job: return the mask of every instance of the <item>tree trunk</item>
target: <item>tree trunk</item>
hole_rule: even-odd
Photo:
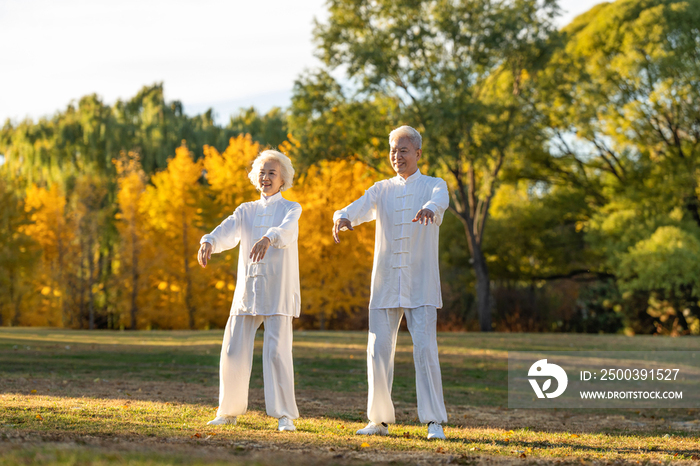
[[[462,214],[458,215],[464,226],[469,248],[471,255],[473,268],[476,278],[476,296],[477,312],[480,326],[480,330],[485,332],[492,331],[490,281],[487,264],[480,243],[472,233],[469,227],[470,222],[467,221]]]
[[[482,251],[480,237],[474,234],[473,229],[474,222],[470,215],[469,211],[463,211],[465,206],[459,204],[456,206],[451,206],[450,210],[454,212],[462,223],[464,228],[470,253],[472,266],[475,273],[476,281],[476,298],[477,312],[481,331],[487,332],[492,331],[490,281],[487,263]]]
[[[100,266],[100,282],[101,290],[105,298],[104,303],[100,309],[100,311],[107,316],[107,328],[114,329],[116,328],[116,313],[113,307],[111,307],[111,300],[110,296],[111,288],[111,281],[110,279],[113,273],[112,264],[114,263],[113,259],[114,247],[109,240],[105,239],[106,253],[101,255]]]
[[[15,275],[16,271],[14,269],[10,269],[9,279],[9,297],[10,302],[14,308],[14,312],[10,320],[11,326],[18,326],[20,317],[20,309],[17,305],[17,302],[15,294]]]
[[[473,257],[473,265],[476,277],[476,298],[479,321],[481,331],[488,332],[493,330],[492,326],[491,311],[490,279],[487,265],[481,249],[481,245],[475,245]]]
[[[190,329],[195,329],[195,309],[192,303],[192,282],[189,270],[187,235],[187,226],[184,208],[183,211],[183,247],[184,267],[185,281],[186,279],[185,300],[189,318],[189,325]]]
[[[57,239],[57,258],[58,272],[57,270],[58,283],[63,284],[63,293],[61,294],[62,324],[63,327],[67,327],[72,323],[72,319],[69,315],[69,310],[67,300],[67,296],[66,277],[64,255],[65,257],[65,252],[62,239],[63,232],[57,224],[57,229],[56,233]]]
[[[94,297],[93,289],[94,283],[94,269],[93,244],[92,231],[90,231],[90,237],[88,240],[88,252],[87,256],[88,264],[88,284],[87,288],[88,292],[88,306],[89,326],[89,330],[94,330],[95,326]]]
[[[139,279],[138,262],[137,238],[134,230],[132,227],[131,237],[132,235],[132,282],[131,305],[130,315],[131,317],[131,323],[130,330],[136,330],[137,326],[136,316],[137,318],[137,300]]]
[[[85,265],[84,261],[85,251],[84,240],[82,236],[84,232],[80,231],[79,233],[80,237],[79,241],[80,243],[80,257],[78,270],[79,296],[79,309],[78,313],[79,319],[79,328],[82,329],[84,328],[85,313],[85,281],[84,276],[85,270]]]
[[[19,319],[21,315],[21,304],[24,293],[20,292],[17,295],[15,302],[15,314],[17,321],[15,325],[19,325]]]
[[[687,196],[685,206],[686,210],[690,213],[691,217],[696,224],[696,225],[700,226],[700,204],[697,197],[694,193]],[[698,190],[696,186],[693,186],[694,190]]]

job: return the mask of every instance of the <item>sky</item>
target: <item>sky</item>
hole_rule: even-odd
[[[264,112],[275,106],[288,107],[294,81],[305,70],[321,66],[315,57],[312,36],[314,18],[322,21],[326,19],[325,0],[55,0],[0,0],[0,125],[8,118],[14,121],[51,115],[83,96],[96,93],[108,103],[131,98],[145,85],[163,81],[167,101],[180,100],[188,114],[193,115],[214,107],[217,122],[225,123],[239,108],[253,106]],[[601,0],[559,0],[565,14],[558,21],[563,26]]]

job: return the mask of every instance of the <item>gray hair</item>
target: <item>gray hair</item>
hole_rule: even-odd
[[[405,136],[409,138],[409,139],[416,149],[422,149],[422,138],[419,132],[412,127],[404,125],[391,131],[389,137],[389,143],[396,138]]]
[[[280,172],[283,182],[280,191],[283,191],[292,187],[295,171],[289,158],[282,153],[274,150],[265,150],[259,154],[253,162],[251,170],[248,174],[249,178],[258,191],[261,191],[261,187],[259,183],[259,173],[264,163],[269,160],[273,160],[278,162],[280,166]]]

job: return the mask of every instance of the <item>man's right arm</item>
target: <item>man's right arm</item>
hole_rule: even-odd
[[[369,221],[376,220],[376,209],[377,197],[379,189],[379,183],[375,183],[373,186],[366,190],[363,196],[346,207],[335,212],[333,218],[334,222],[342,218],[349,219],[353,227]]]
[[[333,236],[336,243],[340,243],[339,232],[347,229],[353,231],[353,227],[369,221],[375,220],[377,212],[376,209],[378,190],[379,190],[378,183],[366,190],[364,195],[354,202],[346,207],[335,212],[333,218],[334,223],[333,230]]]

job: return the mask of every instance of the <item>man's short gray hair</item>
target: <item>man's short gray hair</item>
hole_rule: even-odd
[[[396,138],[406,136],[404,137],[408,137],[416,149],[422,149],[422,138],[419,132],[412,127],[405,125],[391,131],[389,138],[389,143]]]
[[[273,160],[278,162],[280,166],[280,175],[283,181],[280,191],[283,191],[292,187],[295,171],[289,158],[282,153],[274,150],[265,150],[259,154],[253,162],[251,171],[247,174],[249,178],[258,191],[261,191],[261,187],[259,183],[259,174],[264,163],[269,160]]]

